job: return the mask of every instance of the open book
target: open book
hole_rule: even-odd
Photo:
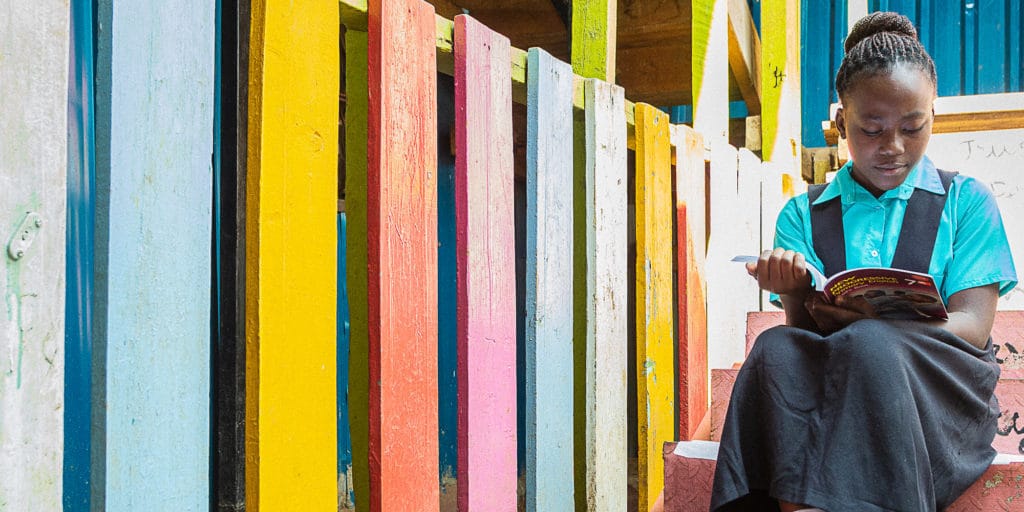
[[[877,316],[881,318],[904,319],[948,318],[948,313],[933,278],[929,275],[900,269],[877,267],[870,267],[850,269],[826,278],[821,271],[811,265],[807,265],[815,290],[823,292],[828,303],[834,303],[840,297],[854,298],[861,297],[872,305]],[[757,261],[758,256],[736,256],[732,261],[743,262]]]

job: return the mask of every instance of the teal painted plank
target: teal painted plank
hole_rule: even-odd
[[[447,493],[455,493],[455,477],[457,473],[458,383],[457,374],[457,294],[455,192],[455,157],[450,149],[454,134],[454,80],[449,76],[438,73],[438,100],[437,104],[438,122],[438,280],[438,374],[439,396],[439,460],[442,503],[455,499]]]
[[[71,5],[71,37],[68,115],[68,223],[66,268],[68,277],[66,290],[65,375],[63,506],[65,512],[84,512],[90,510],[92,373],[91,302],[93,283],[94,151],[93,114],[93,6],[91,0],[72,0]]]
[[[70,19],[68,2],[60,0],[29,1],[0,0],[0,78],[0,290],[0,473],[0,511],[45,511],[61,509],[65,350],[65,273],[67,181],[68,62]]]
[[[538,48],[530,48],[528,56],[527,89],[527,223],[526,312],[526,506],[528,511],[571,510],[574,506],[573,483],[572,281],[573,225],[572,207],[573,173],[572,115],[573,74],[571,67]]]
[[[215,13],[215,0],[175,0],[158,3],[119,3],[115,10],[110,0],[98,3],[100,27],[97,104],[97,183],[100,195],[97,252],[104,253],[103,264],[97,263],[106,304],[95,355],[99,360],[100,393],[106,402],[97,404],[95,416],[104,445],[94,452],[106,474],[96,484],[100,497],[92,505],[111,510],[205,510],[209,509],[211,244]]]

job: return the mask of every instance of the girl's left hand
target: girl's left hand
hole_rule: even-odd
[[[840,297],[835,304],[830,304],[825,300],[823,292],[816,292],[808,295],[805,301],[805,307],[823,334],[829,334],[837,331],[858,320],[876,318],[874,310],[870,303],[862,297],[856,297],[850,298]]]

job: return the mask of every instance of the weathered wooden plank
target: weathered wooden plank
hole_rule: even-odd
[[[704,140],[700,133],[684,125],[673,126],[673,142],[676,154],[675,188],[677,295],[678,357],[678,379],[677,394],[679,402],[678,426],[679,438],[686,440],[692,439],[708,409],[708,349],[706,296],[707,290],[704,274],[706,251],[705,177]]]
[[[322,510],[337,508],[336,332],[338,93],[340,79],[338,5],[333,3],[298,3],[269,0],[252,4],[250,52],[249,137],[247,217],[247,428],[246,505],[249,510],[305,509]]]
[[[97,140],[97,193],[97,252],[103,254],[96,266],[98,299],[104,303],[94,319],[102,326],[94,339],[96,397],[104,397],[94,408],[95,439],[103,439],[102,446],[93,446],[94,486],[93,507],[115,510],[160,509],[171,499],[184,511],[209,508],[210,370],[210,275],[215,34],[216,4],[207,0],[117,6],[105,1],[97,3],[99,32],[97,82]]]
[[[742,322],[751,304],[759,304],[756,284],[739,265],[730,261],[733,256],[744,253],[744,241],[741,237],[739,226],[749,209],[752,215],[754,209],[740,207],[738,191],[738,156],[736,148],[726,144],[713,145],[709,181],[709,222],[710,230],[706,269],[708,286],[707,293],[707,316],[710,368],[729,368],[736,362],[743,361],[744,335]]]
[[[573,188],[573,145],[565,143],[572,139],[573,127],[572,108],[573,74],[570,66],[555,59],[541,49],[532,48],[528,57],[527,148],[526,271],[526,349],[525,353],[526,463],[526,510],[569,510],[573,508],[573,430],[572,301],[567,299],[572,296],[573,218],[571,192]]]
[[[800,0],[763,0],[761,7],[762,47],[761,69],[762,91],[762,153],[764,161],[775,163],[799,176],[801,136],[800,57]]]
[[[370,499],[369,446],[369,366],[368,301],[367,152],[368,83],[367,78],[368,39],[366,31],[348,29],[345,33],[345,171],[346,247],[346,283],[349,302],[349,366],[348,373],[349,425],[352,442],[352,467],[353,489],[359,510],[368,510]]]
[[[710,420],[710,440],[715,441],[720,441],[723,426],[731,396],[739,370],[734,368],[722,369],[716,368],[711,370],[711,397]]]
[[[692,0],[692,83],[693,127],[711,143],[728,142],[729,108],[729,96],[722,91],[728,91],[729,79],[728,10],[728,0]]]
[[[436,79],[433,6],[417,0],[384,1],[372,0],[369,4],[368,49],[369,90],[368,225],[369,373],[371,383],[369,408],[370,510],[438,510],[437,291]]]
[[[663,486],[662,442],[674,439],[675,383],[675,365],[673,350],[672,222],[671,153],[668,115],[649,105],[636,104],[636,176],[635,180],[636,262],[636,316],[638,428],[638,468],[639,510],[648,510]]]
[[[584,274],[573,283],[574,295],[584,295],[585,317],[575,316],[576,343],[585,344],[583,362],[584,407],[575,409],[584,411],[584,457],[577,457],[577,473],[583,471],[585,485],[577,487],[584,499],[577,496],[578,508],[595,511],[621,511],[627,508],[626,480],[627,428],[628,321],[627,256],[627,157],[624,89],[594,78],[584,81],[586,94],[584,180],[577,179],[574,194],[583,194],[582,208],[575,209],[574,216],[584,216],[583,237],[577,230],[574,244],[584,245]]]
[[[571,51],[573,73],[585,78],[598,78],[612,83],[615,78],[615,68],[617,29],[617,0],[573,0],[571,22]]]
[[[50,0],[30,3],[2,0],[0,7],[5,16],[4,29],[0,31],[0,48],[4,48],[0,64],[0,137],[0,192],[0,290],[4,313],[0,315],[0,453],[5,475],[0,480],[0,510],[60,510],[62,501],[62,474],[64,427],[65,244],[68,170],[67,137],[68,62],[70,19],[68,3]]]
[[[514,174],[512,148],[512,107],[510,70],[507,64],[510,41],[464,14],[455,18],[455,112],[456,158],[455,167],[456,257],[458,264],[458,363],[459,391],[458,426],[458,498],[460,510],[514,510],[516,505],[516,430],[515,277]]]

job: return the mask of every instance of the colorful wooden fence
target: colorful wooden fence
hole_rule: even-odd
[[[722,262],[734,252],[758,252],[764,238],[756,207],[735,215],[735,204],[781,204],[782,188],[767,190],[756,156],[669,121],[655,106],[627,102],[623,89],[598,78],[580,78],[568,64],[537,48],[525,52],[468,15],[446,21],[422,0],[316,3],[263,0],[235,12],[248,17],[248,77],[246,129],[244,224],[245,347],[245,447],[231,460],[243,465],[246,509],[332,510],[348,499],[339,495],[339,422],[350,428],[355,504],[362,510],[438,510],[445,477],[457,479],[459,509],[485,510],[625,510],[628,467],[637,464],[639,509],[649,509],[662,487],[662,443],[697,435],[708,409],[708,346],[723,365],[732,358],[711,326],[725,321],[705,307],[738,294],[714,295],[705,284],[712,272],[743,274]],[[211,506],[211,418],[211,241],[214,194],[217,2],[198,0],[118,7],[108,0],[96,4],[97,222],[92,425],[91,508],[199,510]],[[2,117],[33,120],[13,128],[39,155],[4,146],[0,154],[6,278],[1,282],[8,314],[0,315],[2,364],[15,365],[0,374],[0,451],[16,468],[14,477],[0,479],[0,501],[21,509],[56,509],[61,498],[62,314],[64,193],[63,146],[66,114],[68,15],[66,6],[38,1],[32,8],[4,5],[20,31],[0,34],[18,58],[0,60],[3,72],[29,58],[47,72],[0,83]],[[608,5],[595,2],[590,28],[605,34],[588,43],[606,50],[584,73],[611,78],[615,58],[608,53]],[[345,79],[345,225],[337,224],[338,95]],[[517,188],[515,102],[525,105],[525,160]],[[524,297],[524,363],[516,365],[516,293]],[[751,291],[728,306],[757,309],[757,292]],[[713,39],[721,40],[725,25],[711,16]],[[454,407],[456,425],[446,432],[444,411]],[[14,104],[22,96],[48,98],[45,104]],[[341,75],[339,18],[346,24]],[[344,332],[338,311],[350,314],[350,331]],[[336,398],[345,393],[348,410],[340,416]],[[515,467],[518,446],[525,451],[525,466]],[[517,402],[516,381],[524,383],[525,398]],[[517,430],[516,411],[524,410],[525,426]]]

